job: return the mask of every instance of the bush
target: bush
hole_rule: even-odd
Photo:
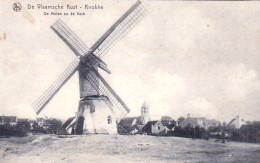
[[[179,137],[184,137],[185,134],[184,133],[181,127],[179,126],[177,126],[174,128],[173,135]]]
[[[198,126],[194,127],[196,128],[190,126],[186,126],[186,127],[182,129],[180,126],[176,126],[174,129],[173,134],[171,135],[179,137],[193,138],[204,139],[208,139],[208,132],[204,129],[206,128],[202,128]]]
[[[0,136],[8,137],[11,136],[26,136],[29,131],[36,133],[45,133],[43,134],[52,133],[57,134],[60,129],[61,129],[62,123],[62,122],[56,119],[50,119],[46,120],[45,128],[39,126],[37,122],[34,122],[31,129],[30,123],[27,121],[18,122],[15,126],[9,125],[11,124],[6,124],[0,125]]]
[[[14,126],[18,129],[17,130],[25,131],[27,133],[31,128],[30,123],[27,121],[20,121],[22,122],[17,122],[16,126]]]
[[[0,136],[5,136],[7,137],[12,136],[16,136],[20,137],[25,136],[27,135],[27,131],[22,129],[21,127],[13,126],[9,124],[3,124],[5,125],[0,125]]]
[[[193,138],[194,136],[194,128],[190,126],[187,126],[183,128],[184,136],[188,138]]]
[[[60,120],[54,119],[49,119],[47,120],[46,121],[47,126],[48,124],[47,130],[46,128],[47,133],[56,134],[57,134],[59,130],[60,130],[62,126],[62,122]]]
[[[242,125],[240,129],[234,129],[230,131],[231,135],[231,137],[230,139],[234,141],[250,142],[253,143],[260,143],[260,123],[254,123],[252,124]]]
[[[118,134],[123,135],[130,135],[130,132],[135,129],[135,127],[130,125],[122,125],[118,124],[117,126]]]
[[[129,133],[123,126],[119,125],[117,125],[117,128],[118,134],[123,135],[128,135]]]

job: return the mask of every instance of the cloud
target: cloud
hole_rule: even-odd
[[[199,117],[216,118],[218,115],[218,111],[213,104],[209,102],[209,101],[202,97],[197,97],[191,100],[186,103],[184,109],[183,108],[183,113],[187,113],[186,114],[190,113],[192,117]]]
[[[173,115],[174,109],[177,109],[174,106],[181,101],[181,98],[184,98],[186,94],[186,85],[185,81],[182,77],[177,74],[172,74],[165,71],[158,70],[153,74],[150,77],[149,85],[146,81],[146,88],[145,92],[149,92],[147,96],[147,100],[150,105],[152,109],[152,114],[157,115],[161,115],[162,113],[167,115]]]
[[[244,64],[238,64],[234,66],[222,65],[217,68],[217,69],[220,75],[218,78],[219,82],[218,85],[218,89],[219,87],[221,91],[217,91],[217,92],[222,94],[222,97],[224,97],[230,100],[240,100],[244,98],[249,94],[255,91],[259,91],[260,89],[260,82],[259,77],[256,71],[252,69],[248,69]]]
[[[202,113],[196,116],[216,115],[221,112],[221,116],[232,117],[240,111],[245,115],[254,117],[259,111],[259,45],[259,22],[259,8],[252,4],[241,5],[237,4],[213,4],[195,4],[189,5],[185,3],[175,4],[168,2],[158,3],[150,2],[145,5],[149,13],[130,33],[116,44],[103,59],[107,64],[113,75],[100,73],[128,106],[135,115],[140,115],[140,108],[145,99],[150,106],[151,114],[159,116],[164,115],[179,116],[189,113]],[[1,22],[3,28],[1,32],[6,32],[7,39],[1,42],[0,51],[4,54],[0,56],[0,85],[1,113],[16,113],[22,116],[26,109],[31,110],[30,105],[63,71],[75,56],[64,43],[49,27],[56,21],[56,17],[39,17],[33,25],[12,12]],[[63,18],[64,22],[89,46],[97,40],[107,29],[129,6],[125,6],[122,10],[114,10],[115,6],[109,3],[105,11],[98,13],[88,12],[88,21],[83,17]],[[78,78],[76,74],[54,98],[43,112],[43,114],[64,117],[70,117],[77,110],[78,100]],[[109,18],[98,21],[92,21],[110,14]],[[55,110],[64,112],[62,114],[55,114]],[[247,9],[240,13],[241,8]],[[17,27],[24,27],[18,31]],[[34,15],[41,14],[35,11]]]
[[[150,75],[150,79],[151,79],[149,83],[150,87],[149,85],[150,93],[153,94],[157,94],[162,97],[162,99],[172,98],[174,96],[179,96],[177,97],[184,96],[186,93],[186,85],[184,79],[180,76],[176,74],[172,74],[165,71],[159,70],[154,73]]]

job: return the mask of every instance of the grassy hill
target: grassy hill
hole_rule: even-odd
[[[176,137],[157,137],[141,135],[133,136],[111,135],[94,135],[72,136],[42,135],[17,138],[4,138],[0,139],[0,162],[84,162],[88,161],[99,162],[178,162],[247,162],[256,162],[260,160],[260,144],[239,143],[235,142],[217,143],[212,140],[208,141],[204,140],[180,138]]]

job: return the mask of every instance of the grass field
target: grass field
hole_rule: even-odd
[[[217,143],[212,140],[208,141],[206,140],[190,139],[174,137],[157,137],[140,135],[134,136],[110,135],[94,135],[72,136],[42,135],[19,138],[0,138],[0,162],[50,162],[48,163],[55,162],[209,162],[213,163],[226,162],[260,162],[260,144],[239,143],[235,142]]]

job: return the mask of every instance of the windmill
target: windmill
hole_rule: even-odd
[[[130,110],[126,105],[98,72],[98,67],[110,74],[111,73],[106,64],[101,59],[116,42],[127,34],[145,15],[146,11],[140,1],[138,1],[113,24],[91,48],[88,48],[72,30],[63,22],[59,19],[50,27],[68,46],[74,53],[76,57],[62,74],[32,105],[37,115],[39,114],[68,80],[78,71],[79,77],[80,101],[79,99],[78,110],[74,118],[70,121],[66,127],[66,130],[73,129],[76,134],[83,134],[84,121],[86,118],[86,113],[90,113],[91,116],[99,109],[96,101],[100,101],[106,105],[113,114],[117,121],[125,117]]]

